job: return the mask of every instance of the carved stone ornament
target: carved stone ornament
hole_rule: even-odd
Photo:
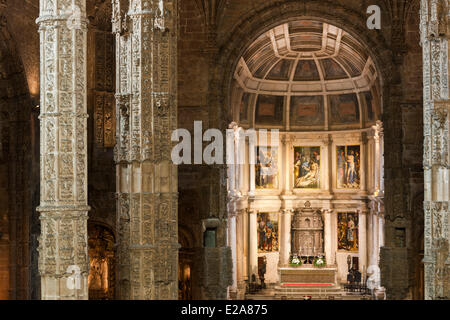
[[[177,55],[176,20],[177,1],[135,0],[129,3],[130,7],[124,12],[124,2],[115,1],[113,19],[116,25],[116,47],[118,51],[116,74],[118,85],[116,89],[116,135],[115,160],[122,173],[118,175],[118,186],[127,186],[130,180],[140,186],[134,193],[126,187],[120,187],[117,196],[117,222],[119,243],[118,250],[118,291],[120,299],[176,299],[178,295],[177,268],[178,251],[177,210],[178,206],[176,181],[177,177],[176,167],[171,163],[171,154],[172,146],[171,135],[177,124],[176,87],[176,61]],[[128,32],[124,32],[123,15],[128,16]]]

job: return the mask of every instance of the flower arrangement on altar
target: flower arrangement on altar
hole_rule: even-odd
[[[318,268],[321,268],[326,266],[326,262],[324,257],[318,256],[320,257],[316,257],[313,262],[313,265]]]
[[[291,260],[290,263],[290,265],[295,267],[303,265],[302,264],[302,262],[300,258],[296,255],[294,255]]]

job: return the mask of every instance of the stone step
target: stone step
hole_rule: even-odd
[[[311,292],[338,292],[342,291],[342,288],[338,287],[329,287],[325,288],[319,287],[290,287],[288,288],[283,287],[275,289],[275,292],[281,292],[285,293],[296,292],[310,291]]]

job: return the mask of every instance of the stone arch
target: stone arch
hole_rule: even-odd
[[[233,74],[239,59],[248,46],[264,32],[280,24],[300,18],[307,18],[330,23],[348,32],[363,44],[372,58],[380,74],[381,83],[383,88],[387,87],[392,77],[392,53],[380,32],[368,30],[366,26],[366,16],[347,7],[334,1],[323,1],[319,3],[315,1],[300,2],[296,1],[278,1],[268,5],[263,3],[246,16],[242,18],[240,23],[230,32],[231,36],[223,41],[218,59],[217,68],[215,72],[218,85],[218,108],[229,107],[230,105]],[[231,120],[230,115],[227,114],[227,120]],[[371,38],[368,33],[374,33]]]
[[[397,187],[397,178],[390,172],[398,170],[402,144],[400,133],[395,129],[401,125],[401,119],[398,115],[401,100],[400,85],[402,80],[400,68],[402,61],[402,54],[398,44],[391,44],[391,37],[396,39],[401,36],[394,37],[393,32],[399,32],[396,28],[398,22],[394,16],[389,16],[390,8],[385,8],[383,19],[382,30],[368,30],[366,24],[367,16],[364,9],[355,10],[335,1],[318,1],[308,0],[302,1],[278,0],[269,3],[265,2],[254,8],[246,15],[242,17],[233,29],[226,33],[231,36],[219,40],[219,51],[215,68],[211,71],[210,92],[208,104],[210,109],[210,119],[216,122],[224,130],[232,120],[231,107],[233,78],[234,72],[240,58],[248,46],[252,43],[264,32],[280,24],[300,18],[308,18],[333,24],[347,32],[360,42],[373,60],[379,74],[382,112],[382,120],[385,125],[384,136],[385,145],[384,168],[388,173],[384,175],[386,218],[386,230],[390,225],[391,218],[404,213],[405,201],[402,189]],[[385,247],[390,245],[390,238],[386,238]],[[402,16],[397,19],[407,18],[408,11]],[[389,263],[382,259],[381,264]]]

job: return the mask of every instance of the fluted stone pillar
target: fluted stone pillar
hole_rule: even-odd
[[[177,127],[177,21],[178,17],[177,0],[113,0],[113,31],[116,35],[117,67],[116,85],[117,143],[115,150],[115,159],[117,166],[117,186],[118,210],[117,215],[118,237],[118,299],[177,299],[178,295],[177,270],[178,266],[177,179],[177,168],[171,160],[172,143],[171,134]]]
[[[41,277],[41,299],[52,300],[88,299],[88,274],[89,270],[88,251],[87,222],[89,208],[87,204],[87,150],[86,53],[87,33],[86,0],[40,0],[40,16],[37,21],[39,26],[41,53],[41,97],[40,108],[41,112],[40,155],[40,205],[41,235],[39,241],[39,269]]]
[[[438,0],[421,0],[421,42],[423,50],[424,116],[424,209],[425,212],[424,251],[425,279],[425,299],[435,299],[450,298],[450,267],[448,222],[449,202],[449,144],[448,140],[449,120],[449,77],[448,62],[449,58],[448,43],[450,32],[448,17],[449,11],[448,1]]]

